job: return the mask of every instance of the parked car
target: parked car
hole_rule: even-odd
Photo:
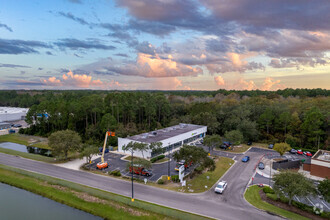
[[[307,151],[308,152],[304,152],[306,156],[312,157],[313,156],[312,153]]]
[[[102,153],[103,149],[103,147],[99,147],[99,152]],[[105,153],[109,153],[109,148],[105,148]]]
[[[18,128],[23,126],[20,124],[14,124],[13,127]]]
[[[302,155],[303,155],[303,151],[300,149],[301,150],[297,150],[297,154]]]
[[[298,151],[292,148],[289,152],[292,154],[296,154],[297,152]]]
[[[222,181],[220,182],[219,182],[217,186],[215,188],[215,193],[219,193],[222,194],[225,189],[227,185],[227,182],[226,181]]]
[[[186,169],[188,168],[192,165],[192,161],[186,163],[185,160],[180,160],[182,161],[177,162],[175,168],[174,167],[175,171],[179,171],[180,166],[184,165],[185,170]]]
[[[249,156],[245,156],[242,158],[242,162],[248,162],[250,158]]]
[[[263,170],[265,167],[264,163],[261,162],[258,164],[258,168],[261,170]]]
[[[230,148],[232,144],[230,142],[227,141],[223,142],[223,144],[219,147],[226,150],[229,149],[230,149]]]
[[[273,149],[274,145],[275,144],[269,144],[268,148],[271,149]]]
[[[250,141],[246,144],[249,146],[251,146],[252,145],[252,141]]]

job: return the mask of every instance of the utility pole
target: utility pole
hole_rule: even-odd
[[[131,169],[132,171],[131,175],[132,187],[132,196],[131,201],[134,202],[134,194],[133,179],[134,168],[133,165],[133,150],[132,148],[131,162]]]
[[[168,180],[170,180],[170,151],[171,153],[170,143],[168,143],[168,151],[169,149],[168,156],[168,160],[169,158],[168,163]]]

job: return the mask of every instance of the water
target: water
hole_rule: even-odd
[[[45,156],[50,156],[51,158],[51,151],[47,149],[44,149],[36,147],[32,147],[19,144],[8,142],[3,142],[5,143],[0,143],[0,148],[4,148],[13,150],[28,153],[39,154]]]
[[[98,217],[82,211],[54,201],[44,197],[38,195],[6,184],[0,183],[0,219],[9,220],[22,220],[20,219],[29,220],[45,220],[43,219],[52,220],[101,220],[102,218]]]

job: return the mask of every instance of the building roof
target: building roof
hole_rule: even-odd
[[[313,159],[321,160],[327,162],[329,162],[330,164],[330,151],[322,150],[318,150],[312,158]]]
[[[0,122],[0,125],[10,125],[10,123],[4,122]]]
[[[180,123],[181,124],[177,125],[149,132],[150,133],[145,133],[129,137],[125,138],[130,140],[137,141],[147,143],[159,142],[185,133],[193,131],[200,128],[206,127],[206,126],[190,124],[186,124]]]

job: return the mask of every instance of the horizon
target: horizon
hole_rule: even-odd
[[[248,90],[275,91],[288,88],[297,89],[330,89],[330,13],[330,2],[325,0],[313,2],[302,0],[289,2],[274,0],[263,2],[259,0],[222,0],[221,4],[207,0],[168,1],[156,0],[135,1],[131,0],[102,1],[80,0],[42,1],[33,0],[19,5],[17,1],[0,0],[3,6],[0,12],[0,90],[75,90],[160,91],[216,91],[221,89],[240,91]]]

